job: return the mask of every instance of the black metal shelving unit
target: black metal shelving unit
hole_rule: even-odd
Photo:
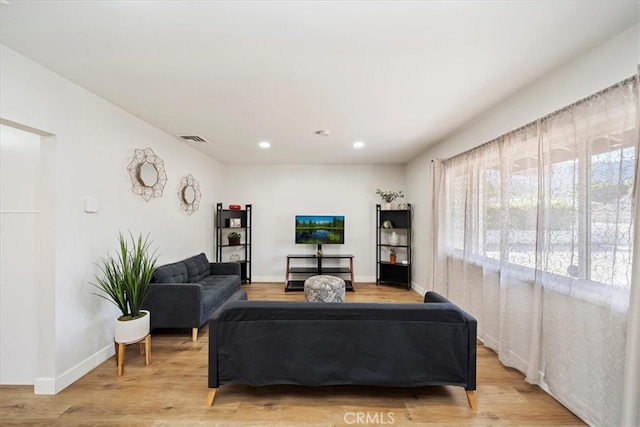
[[[411,286],[412,252],[412,215],[411,204],[407,204],[406,209],[390,210],[384,210],[379,203],[376,208],[376,284],[404,285],[409,290]],[[391,232],[395,232],[399,235],[399,240],[398,244],[393,244],[390,240]],[[396,262],[391,262],[389,252],[393,248],[396,252]],[[385,221],[390,221],[391,228],[384,228]]]
[[[244,209],[236,210],[228,209],[224,209],[222,203],[217,203],[216,208],[215,224],[216,236],[216,262],[239,262],[241,271],[241,279],[242,283],[251,283],[251,252],[252,236],[251,232],[252,212],[252,208],[251,204],[245,205]],[[235,231],[241,234],[241,238],[239,244],[230,244],[227,238],[228,234]]]

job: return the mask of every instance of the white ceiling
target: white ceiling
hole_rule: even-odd
[[[273,1],[39,1],[11,0],[0,8],[0,42],[170,134],[193,134],[205,137],[211,144],[188,143],[222,163],[366,163],[403,163],[519,89],[564,62],[579,55],[639,22],[639,1],[341,1]],[[273,146],[268,150],[259,150],[257,143],[267,139]],[[359,140],[366,144],[362,150],[352,149],[352,143]],[[316,136],[315,130],[330,129],[330,136]]]

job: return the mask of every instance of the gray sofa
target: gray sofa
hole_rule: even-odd
[[[226,304],[215,312],[209,323],[208,407],[212,405],[218,387],[223,384],[240,383],[255,386],[278,384],[290,384],[310,386],[348,385],[363,385],[397,387],[416,387],[434,385],[453,385],[465,388],[470,406],[475,410],[477,322],[473,317],[437,293],[430,292],[425,295],[424,303],[342,303],[255,301],[239,301]]]
[[[247,296],[245,291],[241,289],[240,266],[236,263],[210,263],[205,254],[202,253],[182,261],[157,267],[153,275],[149,288],[149,292],[143,304],[143,308],[151,312],[151,329],[158,328],[192,328],[192,340],[196,342],[199,329],[221,305],[228,301],[246,300]]]

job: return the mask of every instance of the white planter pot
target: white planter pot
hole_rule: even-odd
[[[141,314],[143,312],[147,314],[139,319],[124,321],[115,320],[114,339],[117,343],[127,344],[139,341],[148,335],[150,331],[150,312],[145,310],[141,310]]]
[[[393,204],[391,203],[385,203],[385,206],[386,210],[392,210],[393,208]]]

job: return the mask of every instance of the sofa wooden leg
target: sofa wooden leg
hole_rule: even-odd
[[[192,341],[195,342],[196,342],[198,337],[198,333],[199,329],[197,328],[192,328]]]
[[[475,410],[477,409],[477,404],[475,395],[475,391],[471,390],[465,390],[466,392],[466,394],[470,407]]]
[[[207,397],[207,407],[211,407],[213,404],[214,399],[217,391],[217,388],[212,388],[211,390],[210,388]]]

